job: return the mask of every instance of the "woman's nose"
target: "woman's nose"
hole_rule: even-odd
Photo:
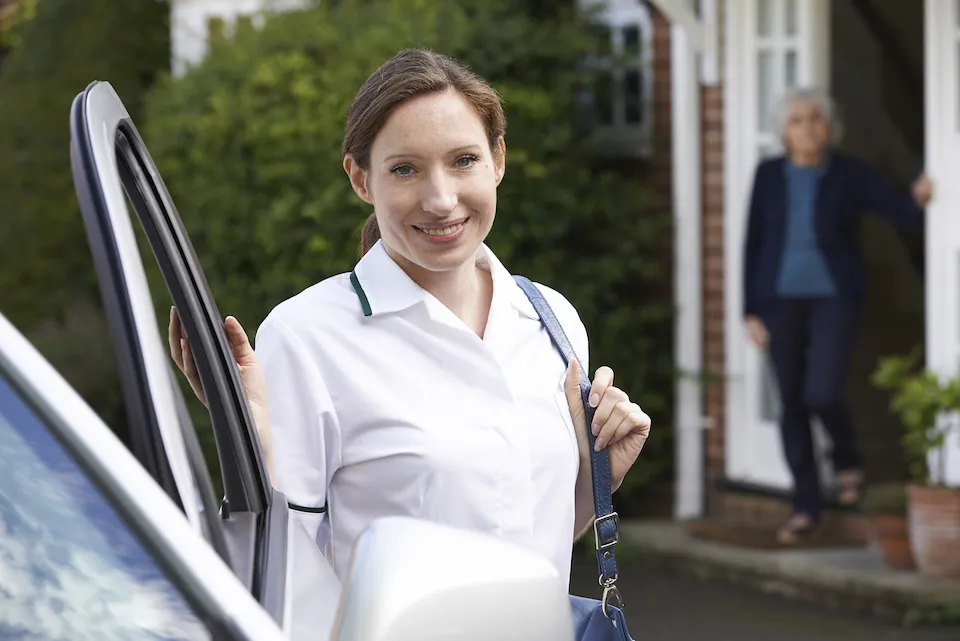
[[[442,175],[433,177],[424,184],[424,191],[422,199],[422,209],[427,212],[439,215],[447,215],[458,206],[458,197],[455,182],[447,177]]]

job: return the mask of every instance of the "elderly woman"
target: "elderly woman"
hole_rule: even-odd
[[[901,192],[865,164],[834,149],[841,133],[832,100],[816,89],[798,89],[787,95],[781,104],[776,121],[785,149],[784,155],[763,161],[757,168],[750,205],[744,262],[744,316],[749,339],[760,350],[769,350],[780,391],[782,410],[780,426],[783,450],[794,480],[793,513],[776,533],[781,544],[798,544],[814,530],[821,512],[821,497],[810,422],[812,415],[818,416],[832,440],[832,457],[838,484],[837,502],[852,507],[860,501],[864,479],[851,417],[843,397],[844,381],[865,290],[865,271],[858,242],[859,219],[866,209],[900,226],[922,226],[924,208],[932,197],[932,183],[925,173],[912,184],[911,193]]]

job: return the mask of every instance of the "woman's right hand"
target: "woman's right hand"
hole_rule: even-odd
[[[765,325],[759,317],[755,315],[750,315],[745,318],[746,329],[749,339],[758,350],[765,350],[769,343],[769,334]]]
[[[255,352],[250,344],[246,333],[235,317],[228,316],[223,324],[248,401],[270,477],[273,478],[272,441],[269,422],[266,381]],[[169,347],[172,358],[185,376],[198,399],[207,407],[207,399],[200,380],[187,335],[175,307],[171,307],[168,334]]]

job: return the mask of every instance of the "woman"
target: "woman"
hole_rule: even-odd
[[[564,583],[569,582],[571,545],[594,518],[587,434],[575,363],[566,369],[526,296],[484,242],[495,220],[496,190],[505,173],[505,119],[499,97],[487,84],[449,58],[424,50],[405,50],[386,62],[363,84],[349,109],[342,149],[343,167],[357,196],[374,209],[362,232],[362,258],[351,273],[328,278],[275,307],[259,328],[255,355],[235,318],[225,323],[266,451],[274,483],[318,543],[338,577],[344,578],[355,539],[373,519],[390,515],[413,516],[480,531],[530,546],[553,560]],[[637,458],[649,431],[650,419],[613,382],[613,371],[601,366],[592,382],[591,403],[598,409],[592,431],[610,454],[614,490]],[[575,309],[559,293],[541,286],[585,365],[588,337]],[[171,313],[171,352],[202,400],[203,393],[175,312]]]
[[[933,194],[931,180],[924,174],[913,183],[911,193],[901,193],[868,166],[833,149],[841,133],[830,98],[815,89],[799,89],[783,99],[777,120],[786,154],[763,162],[757,168],[750,205],[744,263],[745,321],[749,339],[760,350],[769,348],[782,400],[781,433],[783,449],[794,480],[793,513],[776,533],[781,544],[795,544],[811,533],[817,523],[822,505],[810,423],[811,415],[818,416],[832,440],[832,459],[839,487],[837,501],[849,507],[860,502],[864,478],[850,413],[843,399],[844,378],[858,325],[865,286],[865,271],[858,244],[859,219],[864,210],[870,210],[900,226],[922,226],[923,210]]]

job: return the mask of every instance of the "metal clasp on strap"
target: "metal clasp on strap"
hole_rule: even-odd
[[[608,604],[613,606],[621,610],[623,609],[623,601],[618,589],[612,580],[604,586],[601,603],[602,611],[605,616],[609,619],[614,618],[608,610]]]
[[[595,539],[596,550],[598,551],[615,546],[619,541],[619,520],[617,512],[611,512],[610,514],[604,515],[596,518],[593,524]],[[611,541],[602,541],[599,527],[601,523],[608,520],[612,520],[614,525],[613,537]]]

